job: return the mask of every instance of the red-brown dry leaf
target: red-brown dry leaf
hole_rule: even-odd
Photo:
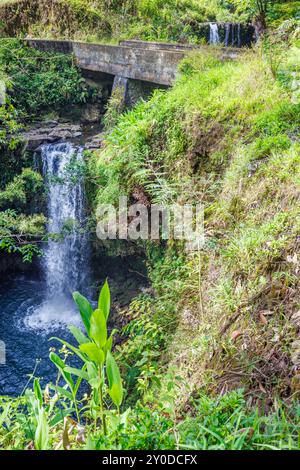
[[[267,325],[268,323],[268,321],[265,315],[261,312],[259,315],[260,321],[262,324]]]
[[[236,341],[238,337],[240,337],[243,333],[239,330],[235,330],[231,335],[231,339],[234,343]]]

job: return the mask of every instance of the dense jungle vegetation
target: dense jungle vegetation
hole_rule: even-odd
[[[102,288],[96,310],[79,292],[74,295],[86,332],[70,327],[75,343],[66,343],[62,337],[51,345],[50,359],[58,371],[57,381],[43,388],[33,372],[21,397],[0,397],[0,449],[121,449],[254,450],[299,449],[300,437],[300,286],[299,282],[300,178],[300,2],[173,0],[110,1],[70,0],[46,2],[0,0],[0,19],[5,18],[12,34],[112,41],[127,38],[198,43],[197,30],[199,23],[209,21],[258,21],[265,31],[256,45],[242,52],[234,61],[223,61],[220,47],[191,52],[180,64],[180,74],[169,90],[156,90],[148,101],[140,100],[133,109],[120,113],[114,99],[109,103],[105,119],[105,141],[102,149],[86,153],[84,174],[93,224],[98,203],[115,203],[125,193],[132,201],[163,204],[201,202],[205,209],[205,246],[196,252],[187,252],[177,240],[143,244],[152,289],[133,300],[128,308],[118,311],[123,320],[122,339],[116,346],[108,324],[110,309],[110,291],[107,282]],[[36,210],[44,196],[42,177],[18,137],[18,129],[30,120],[40,119],[54,109],[87,101],[90,92],[71,57],[37,51],[27,47],[18,39],[0,39],[0,76],[7,88],[7,102],[0,107],[0,242],[1,256],[19,252],[27,263],[40,254],[39,241],[45,237],[46,216]],[[70,356],[77,356],[82,366],[70,367]],[[88,384],[85,395],[79,393],[81,384]],[[62,11],[69,13],[56,22]]]
[[[235,21],[244,23],[257,19],[262,20],[265,26],[277,27],[285,20],[293,18],[299,18],[299,2],[261,0],[159,0],[110,0],[105,2],[101,0],[0,0],[0,30],[5,35],[27,35],[35,37],[47,37],[70,38],[78,40],[116,42],[120,40],[133,38],[148,40],[174,41],[198,43],[202,23],[210,21]]]

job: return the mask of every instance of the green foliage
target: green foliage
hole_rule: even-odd
[[[279,1],[277,2],[270,2],[268,13],[268,22],[273,26],[271,27],[276,27],[281,26],[282,22],[290,20],[294,18],[298,20],[300,19],[300,13],[299,15],[300,7],[300,1]]]
[[[292,77],[299,67],[295,48],[287,47],[283,55],[281,47],[274,49],[272,62],[264,44],[258,53],[250,52],[231,62],[222,61],[217,53],[193,53],[180,64],[181,75],[169,91],[156,91],[148,102],[141,102],[132,110],[122,115],[106,139],[105,147],[90,160],[90,172],[99,184],[95,196],[96,203],[115,203],[122,194],[134,200],[138,191],[152,203],[171,204],[176,201],[183,203],[202,201],[205,211],[206,243],[200,253],[184,254],[183,247],[171,241],[148,247],[149,274],[155,291],[146,315],[142,313],[131,321],[124,331],[128,339],[120,348],[129,393],[125,400],[140,398],[153,403],[166,387],[167,370],[173,366],[195,389],[200,382],[214,388],[205,366],[218,371],[221,377],[239,363],[246,376],[240,382],[251,390],[253,383],[247,374],[252,362],[259,362],[261,356],[268,357],[270,346],[259,350],[257,344],[271,345],[276,329],[281,330],[284,340],[276,346],[277,353],[290,363],[288,351],[295,336],[290,333],[289,316],[293,310],[292,302],[283,305],[285,288],[299,289],[292,264],[286,263],[289,253],[297,253],[299,174],[299,105],[293,97]],[[264,373],[266,385],[271,394],[282,388],[284,372],[274,372],[270,364],[270,372]],[[275,312],[273,325],[264,329],[259,325],[260,311],[265,308]],[[235,329],[259,340],[254,344],[242,337],[247,351],[230,339]],[[240,309],[242,314],[225,335],[221,334],[222,329]],[[134,308],[143,310],[147,302],[141,299]],[[274,281],[280,294],[276,297],[270,286]],[[260,295],[265,289],[270,289],[268,296]],[[252,303],[251,298],[256,295],[260,299]],[[275,74],[273,64],[279,61]],[[165,357],[170,364],[163,367]],[[259,376],[254,382],[259,388]]]
[[[164,334],[153,314],[154,304],[152,297],[142,296],[132,302],[128,311],[128,315],[131,320],[122,332],[126,340],[122,345],[117,348],[117,357],[126,372],[126,377],[128,393],[126,397],[127,402],[132,403],[136,401],[137,396],[142,397],[147,401],[155,392],[155,386],[160,384],[159,378],[161,373],[158,369],[158,363],[164,342]]]
[[[15,110],[8,97],[6,97],[6,104],[1,106],[0,107],[0,125],[1,123],[0,132],[0,150],[4,150],[7,146],[9,150],[14,150],[18,143],[18,139],[14,135],[19,128],[16,120],[17,114]],[[10,137],[9,141],[6,140],[9,135]]]
[[[139,39],[153,41],[183,41],[191,43],[201,43],[203,36],[202,23],[211,21],[232,22],[251,22],[255,16],[265,23],[266,18],[269,25],[279,26],[284,19],[297,18],[299,2],[259,0],[127,0],[106,1],[102,0],[95,2],[91,0],[40,0],[36,2],[32,0],[8,0],[0,11],[0,25],[2,18],[4,35],[22,36],[29,33],[33,37],[71,38],[76,40],[103,41],[115,43],[121,39]]]
[[[9,254],[14,253],[20,254],[24,262],[31,262],[34,255],[41,255],[41,251],[37,243],[43,236],[45,231],[46,217],[41,214],[30,215],[18,214],[14,210],[8,209],[4,211],[0,211],[0,249]]]
[[[103,0],[95,2],[91,0],[52,0],[48,2],[41,0],[37,3],[33,0],[17,0],[15,8],[8,5],[0,11],[0,19],[7,20],[3,28],[6,34],[23,35],[29,32],[34,36],[83,39],[91,41],[111,41],[116,42],[120,39],[137,38],[147,40],[158,40],[199,42],[199,24],[211,20],[230,20],[232,16],[232,3],[221,0],[122,0],[108,2]],[[23,15],[19,14],[18,6],[23,11]]]
[[[107,424],[107,413],[104,409],[104,398],[107,390],[112,401],[119,411],[123,398],[123,387],[119,369],[111,353],[112,345],[112,339],[115,332],[114,329],[108,338],[107,324],[110,308],[110,292],[107,280],[100,292],[97,309],[93,310],[88,300],[79,293],[74,293],[74,299],[77,305],[88,336],[84,336],[77,328],[70,327],[71,332],[77,341],[79,348],[75,347],[60,339],[58,339],[66,348],[77,355],[84,363],[82,369],[75,368],[67,366],[63,360],[53,352],[50,353],[50,359],[56,366],[63,377],[72,395],[72,399],[77,416],[78,422],[80,422],[80,413],[77,404],[76,396],[82,379],[87,381],[92,389],[92,394],[90,406],[94,410],[95,418],[95,422],[97,422],[97,412],[100,411],[100,416],[102,424],[103,434],[105,437],[108,431]],[[79,378],[75,384],[72,378],[72,375]],[[106,384],[106,375],[108,380],[108,384]]]
[[[67,394],[66,388],[56,387],[56,393],[51,397],[49,386],[43,392],[35,378],[33,391],[27,389],[25,396],[16,399],[0,398],[0,447],[7,449],[23,449],[33,442],[35,450],[58,449],[62,446],[66,449],[113,450],[172,450],[176,449],[187,450],[297,450],[299,429],[299,404],[294,400],[288,407],[279,400],[275,401],[274,410],[267,415],[261,415],[258,409],[248,410],[243,390],[239,390],[215,397],[202,394],[191,403],[194,413],[185,415],[185,420],[178,415],[175,421],[170,413],[177,411],[173,404],[173,411],[162,402],[151,408],[138,402],[134,409],[130,409],[119,418],[116,425],[110,418],[110,434],[105,436],[87,420],[84,427],[78,425],[69,415],[71,411],[66,404],[67,398],[62,394]],[[72,424],[73,431],[68,429],[68,423]]]
[[[292,398],[282,401],[290,392],[293,380],[286,380],[286,370],[291,375],[295,369],[290,357],[291,345],[298,333],[289,320],[299,308],[297,302],[298,282],[299,208],[299,104],[293,99],[292,76],[299,69],[296,49],[279,47],[271,50],[270,43],[256,53],[250,52],[233,62],[225,62],[216,54],[193,54],[181,64],[181,75],[171,90],[155,92],[149,102],[141,102],[132,110],[115,118],[115,126],[107,136],[105,147],[89,160],[89,174],[94,182],[96,203],[115,203],[122,194],[135,199],[137,190],[151,202],[165,203],[202,201],[205,209],[206,244],[200,252],[186,253],[183,245],[170,240],[146,246],[149,271],[153,292],[135,299],[125,315],[128,322],[122,331],[124,340],[112,355],[114,330],[109,337],[110,294],[107,283],[102,288],[96,309],[79,293],[73,294],[87,332],[69,327],[77,346],[58,340],[64,345],[58,355],[52,350],[50,358],[59,371],[57,383],[42,391],[36,381],[32,391],[16,401],[1,398],[0,444],[6,448],[25,448],[31,441],[38,449],[54,447],[97,449],[187,449],[220,450],[299,449],[299,404]],[[159,9],[167,16],[171,2],[141,1],[141,24],[150,23],[145,34],[162,35],[160,28],[163,22]],[[83,380],[89,384],[90,391],[80,400],[78,391]],[[68,358],[73,353],[83,364],[81,368],[69,366]],[[273,407],[262,415],[265,399],[271,395]],[[20,216],[7,208],[0,216],[13,219]],[[15,191],[12,180],[11,191],[4,193],[7,201]],[[224,384],[237,389],[224,394]],[[22,191],[16,191],[15,199],[22,202]],[[118,363],[126,383],[125,395]],[[167,34],[175,34],[171,27]],[[70,419],[76,413],[76,422]]]
[[[21,209],[29,203],[28,197],[33,197],[31,196],[41,190],[43,183],[42,176],[38,173],[29,168],[25,168],[20,175],[14,177],[13,181],[7,184],[6,188],[0,192],[0,209],[10,208],[13,209]]]
[[[45,216],[36,214],[37,210],[43,204],[43,184],[41,175],[31,169],[33,162],[25,152],[18,136],[21,120],[30,116],[40,116],[41,112],[61,107],[67,104],[84,102],[90,93],[79,71],[73,63],[72,57],[63,54],[45,53],[28,47],[21,41],[14,39],[0,39],[0,72],[5,81],[7,91],[5,104],[0,107],[0,150],[2,170],[0,181],[0,221],[1,249],[9,253],[20,253],[25,261],[31,261],[34,254],[41,254],[38,243],[44,234]],[[70,165],[69,172],[74,180],[83,171],[82,167]]]
[[[32,260],[33,256],[41,254],[40,250],[36,243],[44,234],[46,219],[44,215],[40,214],[28,214],[24,213],[30,206],[34,204],[34,200],[41,194],[43,184],[41,175],[29,168],[24,168],[20,175],[14,177],[12,181],[8,183],[3,191],[0,191],[0,249],[9,253],[18,253],[22,256],[23,260],[28,262]]]
[[[23,43],[17,40],[9,39],[0,39],[0,68],[10,77],[11,87],[10,93],[12,103],[18,111],[18,118],[30,115],[38,115],[41,111],[52,110],[68,103],[82,103],[87,99],[88,93],[85,82],[80,73],[73,63],[72,57],[62,54],[47,52],[42,52],[32,48],[28,47]]]

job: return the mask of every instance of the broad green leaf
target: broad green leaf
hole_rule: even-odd
[[[110,306],[111,302],[110,295],[110,291],[109,286],[107,280],[106,280],[101,290],[99,297],[98,303],[98,307],[104,314],[106,320],[107,320],[110,312]]]
[[[61,358],[53,352],[51,352],[49,356],[50,360],[57,366],[59,370],[63,371],[64,367],[65,369],[65,364]]]
[[[114,328],[110,336],[106,342],[103,348],[103,350],[106,356],[107,351],[110,351],[111,353],[113,342],[113,337],[118,330]]]
[[[88,381],[89,377],[87,373],[84,370],[67,366],[66,365],[65,371],[71,374],[81,378],[87,381]]]
[[[81,330],[73,325],[71,325],[70,327],[69,325],[69,330],[77,341],[79,345],[80,344],[83,344],[89,342],[89,339],[85,336]]]
[[[120,407],[123,397],[123,391],[122,382],[119,369],[110,351],[108,350],[106,360],[106,369],[109,385],[109,393],[113,401],[117,407]]]
[[[98,309],[93,312],[93,313],[91,317],[90,324],[90,337],[94,340],[98,347],[103,348],[107,340],[107,331],[106,320],[103,311],[99,309]]]
[[[36,377],[34,380],[34,382],[33,387],[35,396],[39,402],[42,407],[43,401],[43,396],[39,381]]]
[[[92,362],[88,362],[87,365],[87,371],[90,379],[91,378],[97,378],[98,376],[98,371],[96,366]]]
[[[36,429],[34,442],[36,451],[37,450],[45,450],[48,448],[49,430],[47,419],[45,411],[43,407],[42,406],[39,412],[37,428]]]
[[[86,354],[89,358],[92,361],[101,366],[104,364],[104,360],[105,360],[103,351],[94,343],[89,342],[91,343],[87,343],[80,345],[80,350]]]
[[[95,377],[97,378],[91,378],[89,381],[90,386],[95,389],[99,389],[100,383],[101,383],[99,377]]]
[[[110,353],[112,349],[113,339],[111,335],[108,340],[106,342],[103,348],[104,354],[106,355],[109,350]]]
[[[115,405],[119,408],[121,405],[123,397],[123,393],[122,384],[121,382],[119,383],[114,383],[112,387],[109,390],[109,394],[111,398]]]
[[[92,307],[87,299],[78,292],[74,292],[73,294],[73,298],[79,309],[81,317],[87,332],[89,335],[90,325],[90,319],[93,312],[93,311]]]

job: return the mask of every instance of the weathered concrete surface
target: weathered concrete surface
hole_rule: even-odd
[[[140,47],[116,46],[67,41],[44,40],[34,39],[26,39],[27,44],[45,51],[56,51],[66,53],[73,53],[80,68],[91,71],[105,73],[116,76],[120,76],[131,79],[145,81],[165,85],[171,85],[175,78],[178,65],[190,49],[178,50],[174,48],[166,49]]]
[[[116,100],[120,109],[127,108],[131,108],[141,99],[147,100],[151,95],[155,89],[164,89],[168,86],[140,80],[135,80],[116,75],[114,79],[112,91],[112,95]]]
[[[116,98],[116,99],[119,103],[120,108],[121,108],[125,107],[127,103],[128,89],[129,79],[122,76],[116,75],[114,79],[114,81],[112,91],[112,96]]]
[[[199,46],[193,45],[174,43],[168,43],[156,42],[137,40],[122,40],[118,42],[120,46],[153,50],[158,50],[181,51],[185,52],[197,49],[199,49]]]
[[[78,66],[84,70],[92,72],[103,73],[128,79],[137,80],[163,85],[170,86],[175,79],[179,62],[188,54],[195,49],[201,50],[201,48],[187,45],[149,42],[139,41],[123,41],[117,46],[70,41],[35,39],[26,39],[27,44],[33,47],[46,51],[54,51],[74,54]],[[236,58],[241,49],[229,48],[220,48],[221,56],[226,59],[232,59]]]

